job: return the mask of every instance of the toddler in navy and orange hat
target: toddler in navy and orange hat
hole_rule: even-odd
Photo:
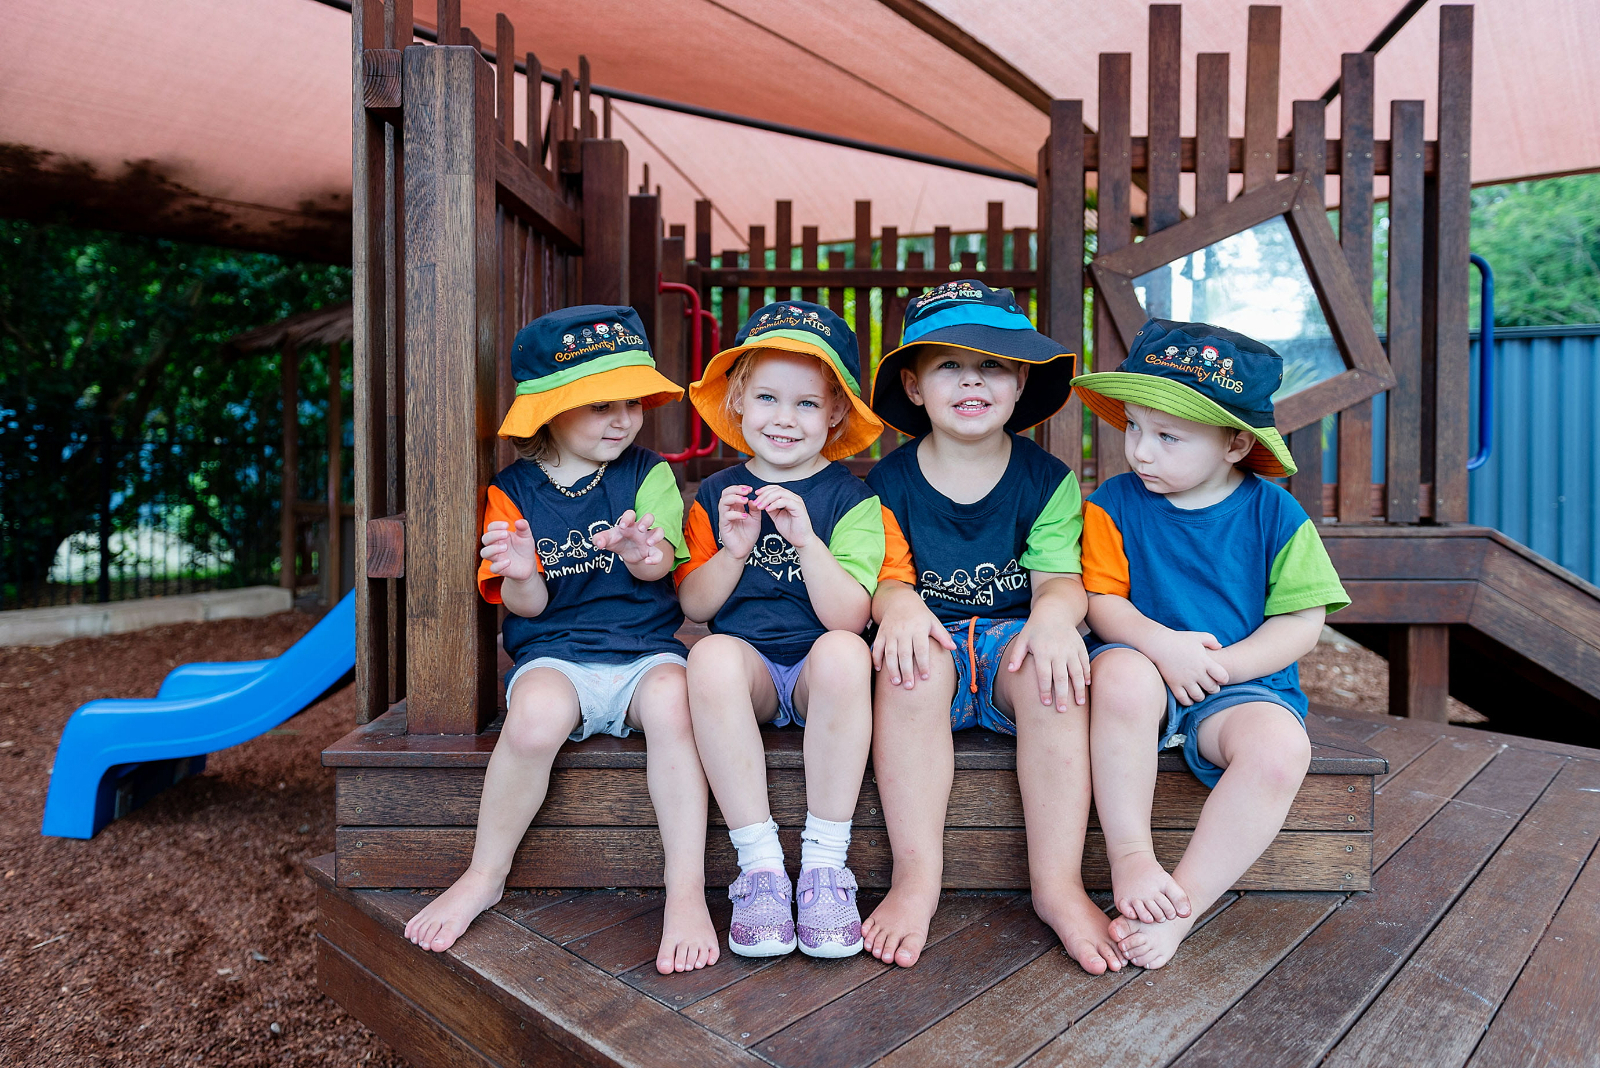
[[[882,960],[911,967],[923,948],[942,882],[944,825],[954,774],[952,731],[980,726],[1017,737],[1017,772],[1024,805],[1034,907],[1084,969],[1097,974],[1121,964],[1104,915],[1083,890],[1080,862],[1089,808],[1087,693],[1088,655],[1078,631],[1086,607],[1079,558],[1081,498],[1077,478],[1067,464],[1022,434],[1052,416],[1068,398],[1075,354],[1038,332],[1008,290],[994,290],[977,280],[954,280],[917,297],[906,310],[901,346],[879,361],[871,402],[882,419],[914,439],[882,458],[866,479],[891,512],[910,552],[886,572],[872,609],[880,625],[872,652],[878,667],[873,762],[894,855],[892,888],[865,926],[869,949]]]
[[[1200,915],[1245,872],[1277,835],[1309,764],[1310,750],[1296,661],[1316,645],[1326,614],[1349,603],[1313,523],[1290,494],[1264,478],[1293,474],[1294,465],[1273,420],[1273,395],[1282,382],[1282,358],[1260,342],[1214,325],[1151,320],[1141,329],[1117,371],[1079,376],[1073,383],[1085,405],[1124,433],[1129,471],[1101,484],[1084,506],[1083,559],[1094,683],[1090,699],[1094,795],[1110,858],[1117,910],[1110,932],[1131,962],[1150,969],[1166,964]],[[1169,875],[1154,856],[1149,819],[1160,748],[1180,748],[1190,769],[1212,790],[1181,862]]]
[[[498,432],[514,443],[519,459],[497,474],[487,492],[478,583],[483,598],[506,607],[502,643],[515,664],[507,676],[507,717],[487,768],[472,860],[465,875],[407,923],[406,937],[428,950],[447,950],[479,913],[499,900],[517,846],[545,797],[553,758],[563,743],[600,733],[622,737],[636,729],[647,734],[650,786],[665,853],[666,907],[656,967],[665,974],[714,964],[719,949],[704,898],[704,856],[708,801],[687,707],[685,646],[674,636],[683,619],[668,575],[687,556],[682,535],[682,501],[673,472],[661,456],[634,444],[644,409],[681,398],[682,390],[657,372],[639,317],[630,307],[590,305],[540,316],[517,333],[511,359],[517,394]]]

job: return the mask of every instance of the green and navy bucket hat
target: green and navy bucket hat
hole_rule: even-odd
[[[1084,374],[1071,382],[1085,405],[1114,427],[1126,427],[1125,402],[1152,408],[1195,422],[1251,432],[1257,442],[1238,466],[1266,476],[1283,477],[1297,472],[1288,449],[1274,422],[1273,396],[1282,382],[1283,358],[1266,345],[1244,335],[1214,325],[1151,319],[1140,329],[1129,349],[1129,354],[1116,371]]]
[[[680,399],[684,392],[657,371],[641,321],[633,307],[588,305],[564,309],[539,317],[519,330],[512,345],[511,370],[517,383],[516,396],[499,429],[500,437],[531,437],[557,414],[587,405],[639,398],[647,409]]]
[[[926,412],[905,394],[900,370],[914,367],[917,347],[937,344],[972,350],[1033,365],[1006,430],[1019,433],[1050,418],[1069,398],[1077,354],[1037,331],[1009,289],[993,290],[981,281],[964,279],[943,283],[912,301],[906,308],[900,346],[881,358],[872,380],[871,407],[884,421],[910,437],[925,434],[932,428]]]
[[[851,405],[836,436],[821,452],[826,459],[837,460],[863,451],[881,434],[884,426],[861,399],[860,364],[856,336],[842,318],[823,305],[802,301],[777,301],[754,312],[735,337],[735,346],[718,353],[707,365],[700,380],[689,386],[689,398],[716,436],[743,454],[752,454],[738,420],[730,417],[726,403],[729,373],[742,354],[760,350],[777,350],[811,356],[823,364],[840,382]]]

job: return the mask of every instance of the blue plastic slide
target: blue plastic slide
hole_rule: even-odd
[[[354,595],[352,591],[283,655],[274,659],[228,663],[194,663],[178,667],[165,678],[155,699],[101,699],[84,704],[70,716],[57,750],[43,819],[43,835],[86,839],[170,785],[203,770],[207,753],[245,742],[277,726],[306,707],[353,669],[355,656]]]

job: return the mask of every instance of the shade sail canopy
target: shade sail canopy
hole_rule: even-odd
[[[349,15],[317,0],[10,0],[10,28],[0,46],[0,210],[337,259],[347,257],[350,177]],[[1018,0],[1002,5],[965,0],[656,0],[647,6],[634,0],[463,0],[463,22],[492,46],[496,11],[504,10],[518,28],[517,51],[536,51],[546,70],[573,69],[586,53],[596,84],[1031,176],[1048,123],[1038,104],[1042,96],[1084,100],[1086,120],[1095,125],[1099,52],[1132,53],[1134,133],[1144,132],[1148,8],[1135,0]],[[1007,226],[1033,224],[1034,192],[1028,185],[714,121],[635,103],[616,103],[614,135],[626,140],[636,185],[647,163],[669,221],[690,223],[697,197],[716,203],[714,248],[742,248],[747,225],[771,222],[774,199],[794,200],[794,226],[818,225],[824,241],[853,234],[855,200],[873,200],[873,224],[923,234],[936,225],[982,230],[986,201],[1004,201]],[[1480,183],[1600,167],[1600,87],[1585,60],[1600,53],[1600,11],[1588,0],[1480,0],[1475,17],[1473,180]],[[1364,50],[1407,5],[1402,0],[1285,0],[1278,130],[1289,133],[1293,100],[1321,98],[1339,76],[1341,53]],[[1439,3],[1429,0],[1383,46],[1376,61],[1377,137],[1387,137],[1390,99],[1428,100],[1428,137],[1434,136]],[[1242,134],[1248,5],[1240,0],[1193,0],[1183,6],[1182,132],[1192,134],[1195,55],[1230,51],[1232,133]],[[933,14],[1015,72],[1009,82],[901,14],[907,8]],[[418,2],[417,22],[430,23],[434,5]],[[1330,136],[1338,131],[1337,97],[1328,115]]]

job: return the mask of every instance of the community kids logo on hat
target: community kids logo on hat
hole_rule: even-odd
[[[882,357],[874,375],[871,393],[871,408],[886,422],[907,435],[918,436],[932,429],[925,410],[911,401],[904,391],[901,369],[914,368],[917,346],[937,344],[967,349],[1033,365],[1006,430],[1019,433],[1047,419],[1069,398],[1076,354],[1037,331],[1009,289],[993,290],[981,281],[965,279],[943,283],[912,301],[906,309],[900,346]]]
[[[1267,346],[1244,335],[1208,324],[1151,319],[1140,329],[1118,370],[1080,375],[1071,382],[1086,406],[1116,428],[1126,427],[1125,402],[1152,408],[1195,422],[1247,431],[1255,436],[1256,444],[1238,466],[1271,477],[1284,477],[1297,471],[1284,440],[1274,424],[1273,396],[1282,382],[1282,357]]]
[[[701,416],[719,438],[743,454],[752,454],[738,420],[730,416],[727,405],[728,375],[740,356],[760,350],[777,350],[810,356],[819,360],[841,384],[850,405],[838,435],[822,450],[822,457],[834,461],[863,451],[882,433],[883,424],[860,398],[860,362],[855,334],[842,318],[824,306],[804,301],[778,301],[756,310],[735,337],[735,346],[718,353],[707,365],[700,380],[689,385],[689,396]]]
[[[623,306],[588,305],[564,309],[539,317],[517,332],[511,354],[512,373],[517,382],[516,396],[498,432],[501,437],[531,437],[557,414],[587,405],[639,398],[647,409],[682,398],[683,390],[658,373],[640,320],[634,308]]]

